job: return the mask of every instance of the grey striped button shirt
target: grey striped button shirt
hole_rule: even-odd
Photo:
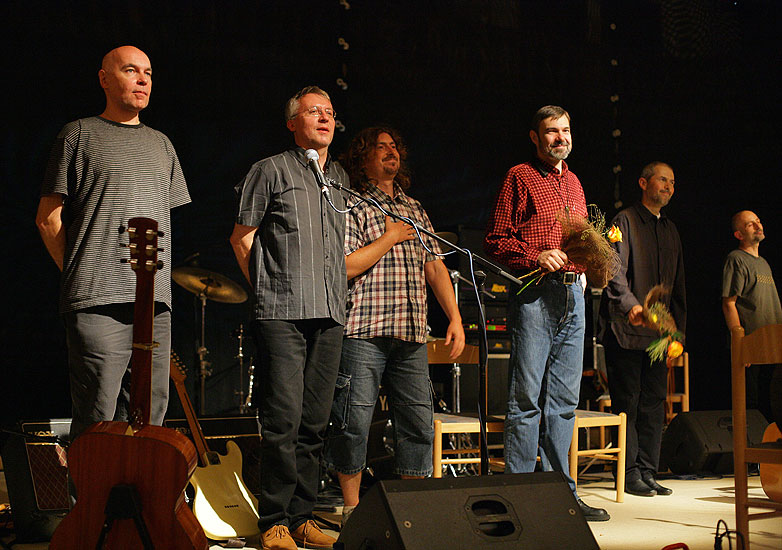
[[[261,160],[253,165],[244,180],[235,188],[239,197],[239,208],[236,223],[257,228],[252,247],[249,269],[255,294],[254,315],[256,319],[298,320],[303,319],[331,318],[344,326],[347,282],[344,253],[345,216],[334,211],[327,202],[308,166],[304,149],[297,147],[281,154]],[[343,168],[329,158],[325,168],[327,176],[347,186],[350,180]],[[345,210],[345,199],[339,191],[331,189],[332,201],[337,208]]]

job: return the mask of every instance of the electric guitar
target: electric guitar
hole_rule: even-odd
[[[226,442],[227,454],[223,455],[209,449],[184,384],[186,378],[185,369],[176,354],[172,352],[170,364],[170,377],[174,383],[186,416],[199,458],[199,464],[190,480],[195,490],[195,496],[193,500],[193,511],[209,539],[224,540],[236,537],[247,537],[259,534],[257,504],[257,500],[247,488],[242,479],[242,456],[238,445],[232,441]]]
[[[132,218],[128,225],[130,264],[136,275],[136,294],[133,329],[130,414],[129,422],[104,421],[91,425],[73,442],[68,451],[69,470],[77,491],[77,503],[54,532],[49,549],[55,550],[85,549],[138,550],[164,549],[169,550],[207,550],[207,542],[202,528],[184,501],[184,490],[197,462],[196,450],[185,436],[171,429],[150,425],[151,374],[153,350],[158,346],[153,340],[154,304],[154,276],[160,266],[157,257],[157,222],[148,218]]]

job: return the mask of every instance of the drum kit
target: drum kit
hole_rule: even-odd
[[[196,296],[200,303],[200,337],[196,353],[198,357],[199,395],[199,414],[205,414],[206,382],[207,377],[211,375],[210,363],[207,359],[208,351],[205,344],[206,306],[207,300],[222,303],[238,304],[246,301],[248,297],[246,292],[240,285],[229,278],[213,271],[198,267],[186,266],[182,266],[172,269],[172,278],[179,285]],[[253,367],[249,367],[249,386],[247,394],[244,393],[244,358],[243,349],[244,335],[243,324],[233,334],[237,338],[238,350],[236,357],[240,365],[240,389],[236,393],[239,397],[239,410],[241,414],[249,410],[253,386]]]
[[[198,358],[199,398],[199,414],[206,414],[206,380],[212,374],[211,363],[206,359],[209,353],[205,343],[206,311],[207,300],[222,303],[237,304],[244,303],[248,298],[247,292],[238,283],[219,273],[199,267],[186,265],[172,269],[172,279],[180,286],[194,295],[200,304],[200,333],[196,353]],[[252,406],[252,397],[254,381],[254,365],[251,364],[247,370],[248,382],[247,392],[244,391],[244,328],[242,324],[231,334],[237,340],[237,359],[240,366],[240,389],[234,392],[239,397],[239,413],[246,413]],[[454,405],[454,412],[459,412],[459,388],[460,368],[458,363],[454,363],[452,367],[453,385],[452,401]],[[457,270],[449,271],[458,302],[459,280],[472,285],[472,282],[461,276]],[[437,232],[438,236],[452,243],[457,243],[459,237],[453,232]],[[429,342],[429,354],[432,355],[436,342]],[[440,244],[442,252],[447,252],[451,249],[446,245]],[[429,362],[437,363],[450,362],[438,358]],[[473,346],[468,346],[467,351],[474,352]],[[443,353],[448,353],[446,348]]]

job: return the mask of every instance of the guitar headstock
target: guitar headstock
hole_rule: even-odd
[[[176,353],[172,349],[170,360],[170,378],[176,383],[183,383],[186,378],[187,369],[186,367]]]
[[[127,247],[130,252],[130,259],[122,259],[123,263],[129,263],[132,269],[136,272],[137,278],[147,273],[154,275],[157,270],[163,267],[162,261],[158,260],[158,252],[164,250],[158,247],[158,236],[164,236],[163,232],[158,231],[158,223],[150,218],[136,217],[129,220],[127,228],[122,225],[119,229],[120,234],[127,231],[129,240]]]

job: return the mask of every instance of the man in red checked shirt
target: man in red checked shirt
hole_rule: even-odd
[[[584,193],[579,180],[564,161],[572,150],[570,115],[561,107],[550,105],[540,108],[533,117],[529,135],[536,149],[535,159],[511,168],[500,188],[494,211],[488,223],[484,246],[489,255],[521,276],[538,269],[546,275],[536,284],[531,284],[519,294],[512,292],[508,308],[508,325],[512,336],[509,379],[509,395],[505,424],[505,449],[506,471],[512,473],[533,472],[539,455],[544,470],[560,471],[565,475],[587,521],[605,521],[611,518],[604,509],[592,508],[578,498],[574,481],[569,475],[568,452],[571,441],[582,373],[585,316],[584,301],[585,279],[580,268],[570,262],[565,252],[560,249],[562,227],[556,216],[566,214],[587,216]]]

